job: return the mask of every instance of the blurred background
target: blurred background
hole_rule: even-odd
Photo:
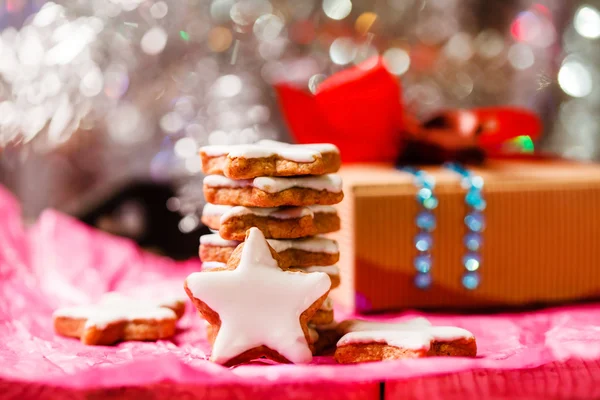
[[[24,217],[31,222],[48,206],[66,212],[102,229],[134,239],[143,246],[179,259],[196,255],[198,237],[205,231],[198,218],[203,205],[198,146],[252,142],[260,138],[290,140],[272,85],[284,80],[312,92],[331,74],[380,54],[388,70],[402,81],[404,106],[422,119],[443,108],[508,104],[528,107],[543,117],[544,135],[536,148],[568,158],[592,161],[600,156],[600,67],[600,0],[303,0],[85,0],[56,2],[16,0],[0,0],[0,183],[8,187],[22,202]]]

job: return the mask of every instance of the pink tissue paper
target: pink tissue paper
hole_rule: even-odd
[[[355,365],[336,365],[330,357],[317,357],[311,365],[270,365],[258,362],[229,369],[206,361],[210,349],[205,340],[204,325],[189,303],[178,332],[172,341],[122,343],[113,347],[82,345],[78,340],[60,337],[54,334],[51,315],[57,307],[92,302],[107,291],[137,292],[141,289],[154,292],[183,294],[182,281],[189,273],[201,269],[199,260],[179,263],[143,252],[132,242],[94,230],[69,217],[53,211],[46,211],[33,226],[27,229],[22,224],[18,202],[0,186],[0,399],[106,398],[180,398],[340,399],[421,398],[425,399],[500,398],[591,398],[600,396],[600,305],[590,304],[523,313],[487,315],[434,315],[407,313],[373,317],[379,321],[399,321],[416,316],[425,316],[434,324],[454,325],[468,329],[476,335],[479,353],[477,359],[435,358]]]

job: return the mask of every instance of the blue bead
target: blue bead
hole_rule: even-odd
[[[436,208],[438,205],[438,201],[436,197],[433,196],[427,199],[422,202],[423,207],[428,210],[432,210]]]
[[[414,262],[414,266],[417,271],[423,273],[427,273],[430,271],[432,263],[431,256],[427,254],[423,254],[416,257],[415,256]]]
[[[461,188],[467,190],[468,190],[472,187],[470,179],[467,177],[463,177],[460,182]]]
[[[472,272],[477,270],[480,266],[481,262],[481,256],[477,253],[471,252],[466,254],[463,258],[463,265],[467,270]]]
[[[482,237],[479,233],[471,232],[467,234],[466,234],[464,238],[464,244],[467,249],[471,251],[477,251],[479,250],[481,246],[483,241]]]
[[[430,175],[425,175],[424,177],[423,175],[422,182],[423,186],[433,189],[435,188],[435,179]]]
[[[473,206],[474,209],[478,211],[484,211],[487,205],[486,201],[482,199],[477,205]]]
[[[473,290],[475,289],[479,286],[480,282],[480,275],[476,272],[468,272],[463,275],[462,279],[462,283],[465,288],[469,290]]]
[[[418,228],[425,231],[430,232],[435,229],[436,223],[435,217],[432,212],[426,211],[422,211],[417,215],[416,220],[416,224]]]
[[[471,178],[471,183],[472,187],[479,189],[482,189],[484,186],[484,181],[482,177],[480,176],[475,176]]]
[[[424,187],[420,189],[419,190],[417,196],[418,200],[422,202],[428,199],[432,196],[432,190],[428,188]]]
[[[483,215],[481,213],[477,212],[472,212],[466,216],[464,221],[469,230],[473,231],[474,232],[482,232],[485,226],[485,219]]]
[[[477,206],[481,204],[482,201],[484,201],[480,190],[471,188],[467,193],[465,197],[465,203],[471,207],[477,208]]]
[[[429,251],[432,246],[432,238],[431,234],[423,232],[421,232],[415,236],[415,246],[420,252]]]
[[[432,276],[428,273],[418,273],[415,277],[414,282],[415,286],[420,289],[427,289],[431,286],[432,280]]]

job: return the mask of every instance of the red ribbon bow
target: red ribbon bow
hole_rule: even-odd
[[[378,59],[376,63],[371,60],[333,75],[321,84],[314,95],[286,84],[279,84],[275,86],[283,112],[293,136],[299,143],[331,142],[339,146],[344,162],[370,162],[439,163],[447,161],[477,162],[483,160],[484,156],[494,156],[502,153],[507,142],[519,136],[527,136],[534,142],[541,134],[541,123],[537,115],[527,110],[513,107],[494,107],[465,110],[449,110],[438,114],[423,124],[403,111],[400,82],[384,68],[382,60]]]

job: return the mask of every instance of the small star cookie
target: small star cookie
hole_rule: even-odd
[[[248,229],[252,227],[258,227],[268,239],[293,239],[333,232],[339,230],[341,222],[336,210],[333,206],[316,205],[280,208],[263,208],[236,206],[219,205],[207,203],[204,208],[201,219],[204,224],[211,229],[219,232],[220,236],[224,239],[242,242]]]
[[[235,180],[219,175],[207,175],[203,181],[203,192],[207,202],[217,205],[243,206],[253,208],[273,208],[287,206],[296,206],[333,205],[341,202],[344,197],[341,177],[337,173],[318,176],[278,177],[260,177],[244,180]]]
[[[338,332],[342,331],[346,332],[338,342],[334,357],[338,363],[354,363],[391,360],[407,358],[417,358],[431,356],[453,356],[472,357],[476,356],[477,348],[474,335],[465,329],[449,326],[432,326],[426,319],[418,318],[407,322],[394,324],[353,320],[338,327]]]
[[[216,268],[192,274],[186,278],[185,289],[202,316],[216,331],[211,357],[213,362],[229,366],[264,357],[280,362],[305,363],[311,361],[312,355],[309,345],[311,341],[307,323],[326,299],[332,284],[327,274],[320,272],[308,273],[287,271],[280,268],[278,255],[268,244],[262,232],[256,228],[251,228],[247,234],[246,241],[238,246],[229,260],[226,268]]]
[[[339,149],[335,145],[327,144],[294,145],[270,140],[262,140],[254,144],[250,144],[227,146],[204,146],[200,150],[203,172],[207,174],[222,174],[233,179],[247,179],[262,176],[283,176],[320,175],[337,172],[341,164]]]
[[[151,341],[169,338],[174,335],[177,321],[183,314],[185,310],[185,304],[183,300],[173,299],[162,301],[143,301],[131,299],[117,293],[107,293],[96,305],[68,307],[57,309],[53,315],[55,332],[63,336],[80,338],[81,342],[88,345],[110,345],[122,341]]]

